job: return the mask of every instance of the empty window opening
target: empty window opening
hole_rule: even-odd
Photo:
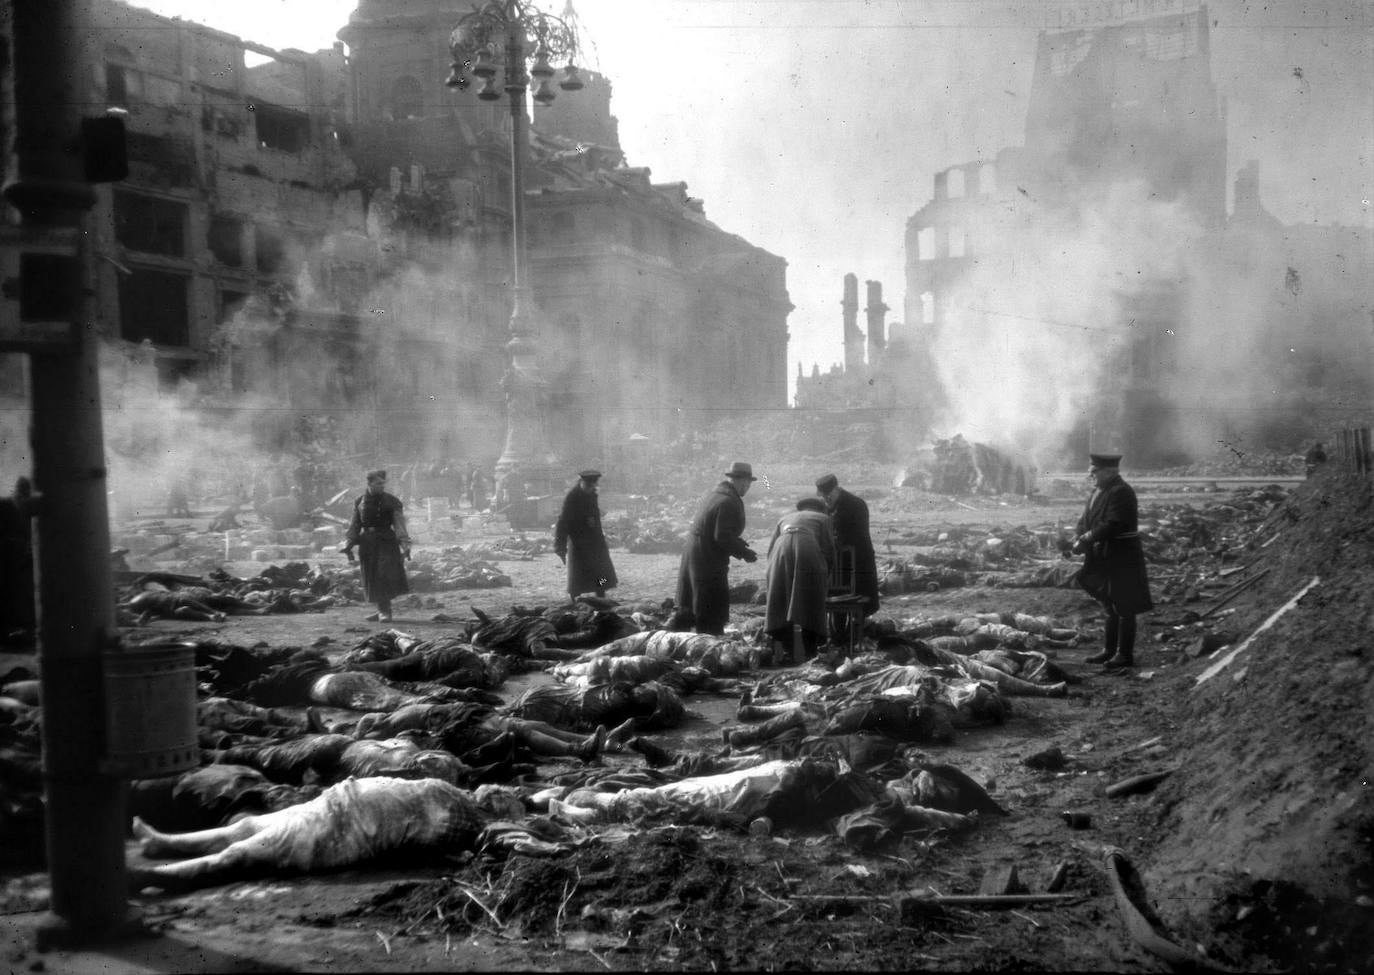
[[[959,198],[965,196],[965,172],[961,169],[951,169],[948,174],[947,193],[950,198]]]
[[[923,324],[929,325],[933,325],[935,321],[935,304],[933,292],[925,292],[920,295],[921,309],[921,320]]]
[[[254,227],[256,262],[258,270],[264,273],[274,273],[280,269],[285,259],[285,246],[281,237],[273,228],[261,226]]]
[[[259,147],[289,152],[299,152],[310,143],[310,118],[300,112],[257,101],[253,106],[256,130]]]
[[[189,346],[188,278],[184,275],[136,267],[129,275],[118,275],[120,334],[127,341],[140,342],[146,339],[163,346]]]
[[[116,239],[127,248],[148,253],[179,257],[185,254],[185,224],[188,206],[179,202],[116,190],[113,196]]]
[[[935,232],[933,227],[926,227],[920,229],[917,235],[917,248],[918,260],[923,261],[932,260],[935,256]]]
[[[243,238],[244,223],[241,219],[226,215],[216,214],[211,217],[207,240],[209,249],[217,260],[228,266],[241,267],[244,263]]]

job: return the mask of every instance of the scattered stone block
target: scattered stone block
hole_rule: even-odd
[[[979,893],[985,895],[996,895],[1019,894],[1028,893],[1028,888],[1020,881],[1015,864],[1002,864],[994,867],[984,874],[980,886]]]

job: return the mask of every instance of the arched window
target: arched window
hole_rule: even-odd
[[[400,120],[411,118],[419,118],[423,116],[423,90],[419,81],[412,76],[407,75],[396,79],[391,88],[391,106],[393,118]]]

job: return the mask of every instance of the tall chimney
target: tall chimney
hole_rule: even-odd
[[[857,278],[854,273],[845,274],[842,306],[843,312],[843,336],[845,373],[851,375],[859,375],[862,371],[864,360],[864,334],[858,329],[857,322],[858,303],[857,296]]]
[[[867,306],[865,310],[868,324],[868,361],[870,368],[876,367],[886,347],[885,334],[885,316],[889,308],[882,300],[882,284],[876,281],[867,281]]]

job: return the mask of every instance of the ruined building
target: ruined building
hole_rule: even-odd
[[[935,174],[933,198],[907,221],[905,314],[912,344],[941,364],[971,345],[1015,348],[1066,401],[1062,411],[1081,417],[1071,428],[1042,431],[1059,442],[1026,444],[1040,453],[1078,459],[1085,448],[1125,450],[1138,466],[1170,464],[1225,437],[1276,445],[1312,432],[1311,397],[1275,394],[1339,381],[1343,355],[1368,348],[1355,334],[1371,309],[1368,276],[1345,273],[1354,254],[1370,255],[1370,242],[1345,228],[1282,228],[1262,210],[1253,163],[1238,175],[1233,212],[1227,217],[1226,108],[1211,77],[1209,20],[1206,5],[1172,0],[1123,8],[1129,15],[1105,22],[1068,24],[1040,33],[1024,146],[1005,148],[993,159],[957,164]],[[931,409],[955,416],[968,412],[947,379]],[[998,387],[997,366],[988,355],[986,364],[961,375],[987,381],[972,388],[981,396]]]
[[[126,117],[131,174],[122,182],[102,186],[91,219],[92,267],[114,375],[105,392],[116,408],[174,393],[223,413],[251,412],[258,442],[269,449],[295,449],[304,431],[328,429],[334,448],[392,463],[443,455],[491,465],[502,448],[505,406],[500,386],[510,310],[511,188],[509,104],[446,88],[449,30],[472,5],[454,0],[361,0],[331,50],[277,51],[201,26],[108,0],[94,4],[99,105]],[[586,87],[535,113],[525,182],[531,282],[543,325],[536,340],[549,390],[553,445],[565,458],[597,458],[632,433],[664,440],[728,403],[734,408],[779,407],[786,403],[786,262],[715,226],[681,183],[654,184],[647,170],[627,167],[610,110],[610,80],[588,71]],[[2,357],[13,391],[23,394],[18,357]]]

